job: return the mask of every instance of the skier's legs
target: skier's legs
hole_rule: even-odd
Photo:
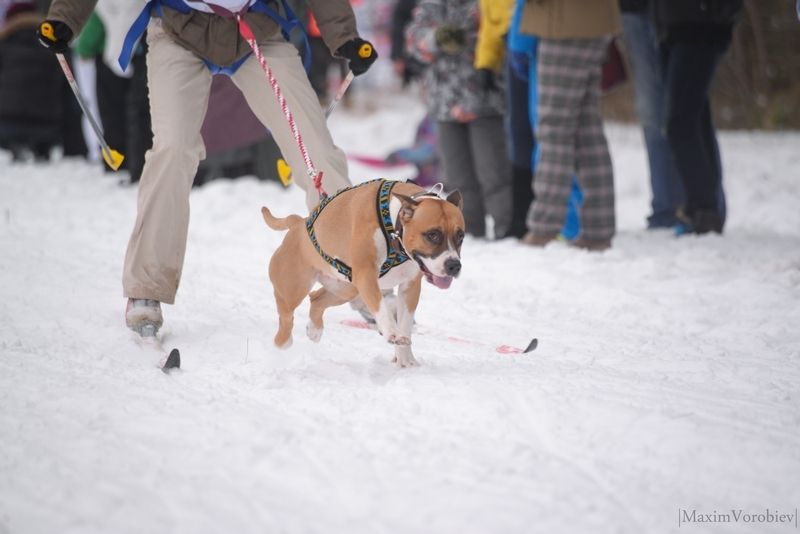
[[[126,254],[123,276],[124,297],[150,299],[172,304],[179,284],[184,258],[189,219],[189,194],[200,159],[205,158],[205,150],[200,131],[206,110],[210,91],[211,75],[202,60],[173,41],[163,30],[159,19],[152,19],[148,29],[148,83],[153,132],[153,148],[147,152],[138,192],[137,216]]]
[[[294,117],[297,127],[316,170],[323,172],[323,187],[327,193],[332,194],[339,189],[350,186],[345,155],[333,142],[319,100],[310,83],[297,51],[293,45],[279,37],[262,45],[261,49],[269,66]],[[306,201],[309,211],[319,203],[319,196],[307,172],[307,167],[285,116],[256,57],[252,55],[231,78],[242,92],[254,113],[264,125],[269,128],[284,157],[291,167],[294,180],[306,193]]]

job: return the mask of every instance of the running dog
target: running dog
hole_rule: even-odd
[[[445,196],[439,184],[428,190],[411,183],[379,179],[345,189],[323,199],[317,208],[305,219],[298,214],[276,219],[265,206],[261,211],[266,224],[274,230],[289,230],[283,241],[271,258],[269,269],[279,315],[279,327],[273,342],[282,349],[291,345],[295,309],[308,294],[311,301],[307,334],[312,341],[318,342],[323,332],[323,312],[329,307],[339,305],[360,297],[376,321],[379,330],[387,342],[395,346],[394,362],[403,367],[417,365],[411,349],[411,337],[414,315],[420,296],[422,278],[442,289],[448,288],[461,269],[460,251],[465,232],[461,195],[457,190]],[[399,287],[395,310],[391,310],[381,290]],[[311,291],[317,281],[322,288]]]

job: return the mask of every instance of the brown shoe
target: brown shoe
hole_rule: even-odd
[[[520,242],[527,245],[538,247],[543,247],[552,241],[556,239],[558,234],[536,234],[529,231],[520,239]]]
[[[611,239],[601,239],[597,240],[580,237],[570,243],[571,246],[589,251],[604,251],[611,248]]]

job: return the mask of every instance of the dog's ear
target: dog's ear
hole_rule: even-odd
[[[401,201],[401,208],[399,214],[400,220],[405,222],[409,220],[413,217],[414,212],[419,204],[420,202],[408,196],[397,193],[392,194]]]
[[[461,210],[463,207],[463,197],[459,190],[455,190],[448,194],[446,198],[447,201],[453,204]]]

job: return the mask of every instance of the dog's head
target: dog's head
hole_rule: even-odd
[[[448,288],[461,269],[460,252],[465,233],[465,224],[462,212],[463,199],[460,192],[454,191],[445,198],[434,195],[427,195],[415,198],[395,193],[394,196],[402,203],[398,218],[402,226],[402,242],[406,251],[419,266],[427,281],[442,289]]]

